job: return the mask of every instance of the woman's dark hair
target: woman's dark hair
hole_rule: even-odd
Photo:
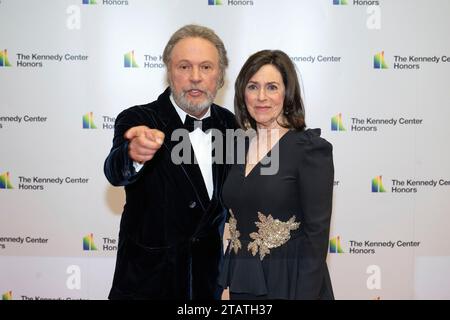
[[[247,60],[240,71],[235,83],[234,109],[237,121],[241,128],[246,129],[256,129],[256,121],[250,116],[245,103],[245,89],[251,77],[264,65],[272,65],[281,73],[285,88],[285,95],[283,105],[283,114],[286,120],[284,123],[279,124],[284,127],[302,131],[305,127],[304,105],[301,96],[300,87],[295,66],[287,54],[279,50],[262,50],[251,55]]]

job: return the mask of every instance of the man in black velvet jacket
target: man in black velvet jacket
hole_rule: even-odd
[[[228,64],[225,48],[221,40],[211,29],[190,24],[175,32],[166,46],[163,57],[167,70],[167,77],[170,86],[152,103],[132,107],[120,113],[116,120],[113,146],[105,162],[104,171],[109,182],[115,186],[125,186],[126,202],[121,220],[116,267],[109,299],[219,299],[222,293],[217,281],[223,253],[222,236],[226,212],[220,197],[222,187],[227,171],[227,166],[219,161],[213,162],[211,131],[203,132],[207,128],[190,128],[188,142],[196,162],[176,164],[173,151],[178,142],[172,140],[173,131],[189,127],[189,115],[225,135],[225,130],[237,128],[234,115],[229,111],[212,103],[218,89],[223,86],[225,70]],[[223,155],[227,150],[220,150]]]

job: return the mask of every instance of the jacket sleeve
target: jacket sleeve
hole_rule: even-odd
[[[315,299],[319,298],[326,270],[326,259],[327,255],[332,208],[332,201],[334,178],[334,169],[332,151],[332,145],[328,142],[318,136],[311,138],[309,142],[305,144],[300,157],[301,161],[299,171],[299,192],[303,215],[300,228],[303,228],[304,239],[299,256],[300,262],[299,279],[297,292],[300,299]]]
[[[124,137],[125,132],[130,128],[135,126],[144,125],[144,123],[139,111],[139,107],[133,107],[122,112],[116,117],[113,142],[111,150],[104,163],[104,172],[106,177],[111,184],[115,186],[125,186],[130,184],[137,180],[140,175],[143,171],[143,168],[137,173],[133,165],[133,161],[128,154],[128,150],[129,142]]]

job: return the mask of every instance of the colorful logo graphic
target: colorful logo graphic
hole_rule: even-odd
[[[12,300],[12,291],[9,291],[3,294],[2,295],[2,300]]]
[[[0,174],[0,189],[13,189],[13,187],[10,181],[10,176],[9,172],[5,172],[5,173]]]
[[[208,5],[222,5],[222,0],[208,0]]]
[[[374,60],[374,69],[388,69],[388,67],[385,61],[384,55],[384,51],[381,52],[376,54],[375,53]]]
[[[124,55],[124,67],[127,68],[137,68],[139,67],[136,62],[134,53],[134,49],[133,51],[129,52]]]
[[[334,131],[346,131],[346,130],[343,125],[342,116],[342,115],[340,112],[339,114],[331,118],[331,130]]]
[[[383,185],[382,181],[382,177],[381,175],[372,179],[372,192],[377,193],[382,192],[386,192],[386,191]]]
[[[97,128],[94,123],[93,112],[90,112],[82,116],[83,120],[83,129],[97,129]]]
[[[3,49],[5,50],[0,51],[0,67],[10,67],[11,65],[8,59],[8,54],[7,49]]]
[[[97,0],[82,0],[82,4],[87,5],[93,5],[97,4],[96,1]]]
[[[346,5],[348,4],[347,0],[333,0],[333,5]]]
[[[340,236],[337,236],[337,237],[330,239],[329,244],[329,252],[332,253],[344,253],[344,252],[341,245]]]
[[[94,235],[91,233],[83,238],[83,250],[86,251],[96,251],[97,249],[94,243]]]

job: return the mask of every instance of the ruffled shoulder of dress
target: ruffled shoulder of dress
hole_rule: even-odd
[[[321,135],[321,129],[319,128],[316,128],[312,129],[307,129],[303,131],[299,131],[295,132],[296,142],[299,143],[305,143],[310,144],[308,143],[313,143],[319,140],[322,140]]]
[[[295,132],[295,142],[296,144],[306,148],[315,150],[318,149],[328,149],[332,150],[332,145],[325,139],[321,137],[321,128],[315,128],[313,129],[309,129],[299,132]]]

